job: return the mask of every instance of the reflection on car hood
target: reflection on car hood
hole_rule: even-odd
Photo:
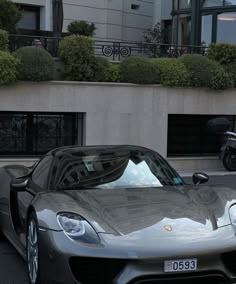
[[[236,191],[230,188],[209,186],[192,187],[190,186],[183,186],[181,187],[143,188],[133,189],[74,190],[54,193],[53,200],[53,205],[55,213],[62,211],[67,211],[74,212],[81,215],[89,221],[96,229],[99,233],[108,233],[126,235],[139,231],[150,230],[158,232],[159,230],[167,225],[172,227],[177,233],[186,232],[192,233],[197,230],[202,232],[216,230],[220,227],[225,226],[230,224],[228,210],[231,205],[236,202]]]

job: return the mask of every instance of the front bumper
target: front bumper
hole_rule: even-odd
[[[218,238],[218,243],[212,241],[208,241],[208,248],[204,242],[197,247],[186,243],[179,247],[174,251],[171,242],[168,249],[163,246],[162,250],[158,249],[156,250],[148,246],[137,249],[137,242],[132,244],[131,242],[123,241],[121,236],[117,236],[100,234],[101,244],[95,245],[82,244],[76,241],[71,240],[62,232],[48,230],[46,231],[40,231],[39,239],[40,253],[40,268],[42,283],[49,284],[76,284],[80,283],[85,284],[155,284],[169,283],[182,284],[189,283],[193,284],[206,280],[208,284],[227,283],[236,283],[236,238],[233,233],[231,226],[227,226],[217,230],[216,234],[223,234],[227,233],[232,236],[224,241]],[[164,273],[164,260],[185,259],[187,258],[198,258],[198,270],[194,272]]]

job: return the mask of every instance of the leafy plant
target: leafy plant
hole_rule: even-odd
[[[109,65],[109,63],[107,59],[100,57],[96,57],[98,58],[95,58],[93,66],[93,73],[94,71],[93,81],[100,82],[105,81],[106,79],[106,70],[108,69]]]
[[[211,80],[209,82],[209,87],[216,90],[225,89],[234,87],[234,79],[232,75],[225,70],[223,66],[216,62],[213,62],[213,67]]]
[[[18,21],[21,19],[22,15],[20,11],[17,7],[12,1],[8,0],[0,0],[0,28],[9,32],[12,33],[15,31],[15,27]]]
[[[186,54],[182,56],[179,59],[186,67],[190,77],[190,85],[196,87],[207,87],[212,77],[212,73],[215,69],[215,66],[213,61],[204,56],[197,54]]]
[[[156,84],[160,83],[160,72],[158,66],[154,63],[152,59],[145,58],[139,57],[131,57],[129,58],[124,60],[121,64],[121,77],[123,82],[135,83],[144,84]]]
[[[93,36],[96,29],[95,24],[93,23],[89,24],[89,23],[85,21],[81,21],[75,20],[76,21],[72,21],[68,26],[68,32],[71,34],[79,35],[92,37]]]
[[[53,69],[54,61],[52,57],[47,51],[42,48],[36,47],[24,47],[19,49],[14,53],[15,57],[19,59],[20,63],[18,68],[19,72],[19,80],[40,81],[44,81],[51,80],[53,76]]]
[[[208,55],[209,59],[215,60],[221,64],[230,64],[235,61],[236,61],[236,44],[224,43],[211,43],[208,49]]]
[[[68,80],[83,81],[89,81],[93,80],[94,74],[95,53],[93,45],[93,40],[89,37],[74,35],[66,37],[60,42],[59,47],[59,54],[61,58],[65,64],[65,69],[66,77]]]
[[[14,56],[7,52],[1,51],[0,52],[0,85],[8,85],[13,83],[17,81],[17,69],[18,61]]]
[[[189,76],[187,70],[185,66],[180,60],[173,58],[160,58],[158,59],[153,59],[153,62],[157,65],[160,70],[160,74],[161,78],[160,83],[165,86],[172,86],[170,87],[177,86],[188,86],[189,84]]]
[[[105,81],[110,82],[120,82],[121,80],[121,71],[120,64],[113,64],[111,63],[105,71]]]
[[[4,30],[1,30],[0,28],[0,50],[5,51],[7,51],[8,47],[8,32]]]

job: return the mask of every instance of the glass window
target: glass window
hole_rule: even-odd
[[[203,0],[203,2],[202,6],[205,7],[210,7],[219,6],[223,6],[223,0]]]
[[[201,39],[201,45],[204,46],[208,46],[212,41],[212,15],[203,15],[202,18],[202,22]]]
[[[225,5],[236,5],[236,0],[225,0]]]
[[[60,155],[60,160],[57,164],[58,166],[56,172],[54,186],[57,189],[67,190],[65,189],[79,188],[83,189],[90,188],[123,188],[152,187],[161,187],[165,185],[172,185],[181,184],[182,182],[176,172],[172,170],[166,162],[155,152],[147,150],[137,150],[139,149],[130,150],[127,148],[123,150],[91,150],[74,152],[68,155],[68,153]]]
[[[25,11],[24,10],[22,19],[17,23],[17,28],[23,29],[36,30],[37,28],[37,12],[33,11]]]
[[[76,114],[68,113],[59,114],[55,113],[51,114],[43,113],[22,113],[0,112],[0,155],[39,155],[44,154],[54,148],[67,145],[80,144],[82,143],[83,119],[83,114]]]
[[[179,0],[179,9],[191,8],[191,0]]]
[[[189,15],[179,15],[178,22],[178,44],[181,45],[190,45],[191,35],[191,16]]]
[[[35,184],[45,190],[46,190],[48,179],[49,172],[52,160],[53,160],[53,157],[51,156],[47,156],[43,158],[42,159],[37,166],[34,171],[32,175],[32,179]]]
[[[236,36],[235,32],[236,28],[236,13],[221,13],[223,14],[219,14],[217,18],[217,42],[221,42],[236,43]]]
[[[168,148],[167,152],[169,157],[188,156],[208,156],[210,155],[215,156],[219,154],[220,148],[222,144],[221,137],[219,134],[215,134],[209,131],[207,124],[210,119],[217,117],[213,115],[182,115],[180,114],[176,115],[168,115]],[[233,125],[234,116],[225,116],[231,123]]]
[[[178,9],[178,0],[173,0],[173,9],[176,10]]]

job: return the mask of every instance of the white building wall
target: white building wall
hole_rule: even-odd
[[[96,39],[106,40],[129,41],[141,41],[144,30],[151,26],[153,22],[153,3],[160,0],[64,0],[64,20],[63,31],[66,32],[69,23],[74,20],[83,20],[95,23],[96,27],[95,36]],[[21,4],[35,5],[41,7],[41,30],[45,30],[52,31],[53,24],[52,21],[52,0],[13,0],[13,2]],[[131,4],[140,6],[138,10],[131,9]]]
[[[154,4],[153,11],[154,11],[153,16],[153,22],[155,25],[158,21],[159,22],[161,23],[162,20],[168,20],[172,19],[171,13],[172,11],[172,0],[154,0]]]

